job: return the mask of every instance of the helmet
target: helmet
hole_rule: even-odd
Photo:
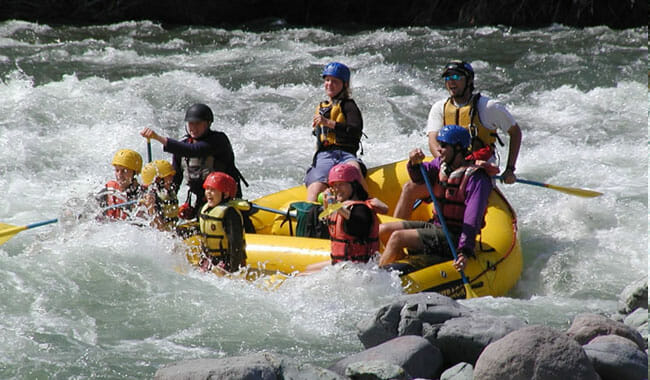
[[[337,62],[329,62],[324,68],[322,74],[323,79],[325,76],[332,76],[337,78],[341,80],[346,83],[350,81],[350,72],[349,68],[345,65],[341,63]]]
[[[344,163],[333,166],[330,170],[328,176],[328,182],[331,186],[335,182],[352,182],[356,181],[361,183],[361,174],[359,170],[354,166]]]
[[[171,175],[174,175],[176,172],[172,166],[168,161],[164,160],[156,160],[147,164],[146,164],[142,170],[141,177],[144,185],[149,185],[153,182],[155,178],[164,178]]]
[[[214,118],[211,110],[208,106],[204,104],[199,103],[193,105],[188,108],[186,112],[184,121],[186,122],[207,121],[209,124],[213,122]]]
[[[142,158],[140,154],[132,150],[128,149],[121,149],[115,153],[111,165],[119,165],[127,168],[136,172],[136,173],[140,173],[142,166]]]
[[[449,72],[454,71],[463,74],[466,78],[470,79],[474,79],[474,71],[472,67],[469,63],[465,61],[456,60],[450,62],[446,64],[441,75],[442,77],[446,76]]]
[[[458,125],[445,125],[439,132],[437,138],[438,141],[452,145],[460,145],[464,149],[468,149],[471,139],[469,131],[465,128]]]
[[[203,189],[215,189],[229,194],[230,197],[233,197],[236,193],[237,189],[237,185],[234,179],[229,175],[225,173],[221,172],[213,172],[208,175],[203,184]]]

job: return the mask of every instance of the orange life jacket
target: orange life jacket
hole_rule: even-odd
[[[121,192],[119,185],[116,181],[109,181],[105,186],[113,191],[106,193],[106,203],[108,207],[124,203],[126,202],[125,196],[124,198],[117,195]],[[113,219],[125,219],[129,216],[124,212],[123,207],[117,207],[115,208],[111,208],[105,211],[105,215]]]
[[[333,213],[328,222],[331,244],[331,256],[333,264],[344,260],[356,262],[366,262],[371,258],[373,254],[379,250],[379,242],[378,238],[379,222],[377,215],[369,200],[364,201],[346,201],[344,207],[350,207],[356,204],[361,204],[365,205],[371,210],[373,217],[373,223],[368,237],[364,238],[360,238],[347,234],[344,230],[343,226],[345,219],[339,212]]]

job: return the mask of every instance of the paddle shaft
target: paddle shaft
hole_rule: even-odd
[[[455,247],[448,229],[439,204],[436,198],[435,198],[433,190],[424,165],[420,164],[420,170],[429,193],[433,202],[435,209],[437,215],[448,243],[450,249],[452,253],[453,257],[456,262],[457,259],[457,253]],[[465,285],[470,283],[465,275],[463,270],[459,270],[462,280]]]
[[[517,178],[516,182],[535,186],[542,187],[554,190],[573,195],[584,197],[594,197],[602,195],[602,193],[590,190],[582,189],[578,188],[564,187],[535,181]],[[494,176],[495,179],[501,180],[503,176]]]
[[[284,211],[267,207],[251,203],[251,207],[261,210],[269,212],[274,213],[281,215],[287,215],[287,211]]]
[[[147,139],[147,146],[148,162],[152,162],[152,154],[151,139]]]

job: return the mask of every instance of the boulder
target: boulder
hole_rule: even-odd
[[[645,349],[647,343],[638,331],[633,328],[628,326],[623,323],[595,314],[581,314],[576,316],[571,326],[567,331],[567,334],[575,339],[579,343],[583,345],[587,343],[597,336],[602,335],[618,335],[631,340],[637,344],[640,349]]]
[[[473,367],[471,364],[462,362],[457,364],[454,366],[444,371],[441,375],[440,380],[473,380]]]
[[[452,299],[437,293],[419,293],[399,297],[396,301],[379,309],[373,316],[361,321],[357,324],[358,336],[364,347],[369,348],[387,341],[397,336],[410,335],[422,335],[423,322],[433,325],[442,323],[448,319],[471,314],[471,310]]]
[[[510,333],[526,326],[525,322],[515,317],[509,316],[505,317],[480,314],[474,314],[470,316],[453,318],[446,321],[438,328],[425,329],[424,337],[441,350],[446,368],[460,362],[465,362],[474,364],[485,347],[491,343],[500,339]]]
[[[632,380],[638,380],[647,379],[648,375],[648,357],[646,353],[638,348],[636,344],[628,339],[615,335],[597,336],[589,344],[582,346],[585,352],[591,361],[594,367],[603,380],[617,380],[621,379]]]
[[[439,349],[431,344],[428,340],[418,336],[405,336],[398,337],[356,354],[346,357],[333,365],[328,369],[342,375],[346,375],[347,368],[353,365],[351,371],[359,367],[356,363],[381,361],[396,365],[404,369],[410,376],[426,378],[435,378],[439,374],[442,364],[442,355]]]
[[[356,380],[407,380],[411,378],[402,367],[385,361],[366,361],[362,362],[359,362],[348,365],[345,371],[345,375]]]
[[[582,348],[575,340],[552,328],[544,326],[535,325],[522,328],[507,335],[503,338],[488,345],[477,360],[474,371],[474,380],[532,380],[565,379],[598,380],[599,377],[589,359]]]
[[[287,379],[300,380],[321,379],[342,380],[346,378],[328,370],[308,364],[301,364],[287,357],[265,352],[248,355],[215,359],[199,359],[176,362],[159,369],[155,374],[154,379],[159,380],[176,380],[180,379],[189,380],[224,379],[245,379],[268,380]]]
[[[618,305],[619,312],[627,315],[639,307],[648,309],[648,278],[643,277],[624,288],[619,296]]]

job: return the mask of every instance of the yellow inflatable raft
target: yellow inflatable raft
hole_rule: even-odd
[[[515,285],[522,271],[522,255],[517,233],[516,214],[501,192],[497,188],[490,194],[486,218],[486,224],[477,237],[476,258],[468,261],[465,271],[474,292],[479,296],[491,295],[496,296],[504,295]],[[261,210],[250,216],[258,234],[247,234],[247,263],[251,268],[269,273],[278,272],[287,274],[304,270],[307,265],[329,259],[329,240],[288,236],[292,230],[286,216]],[[420,269],[402,276],[405,292],[412,293],[426,291],[434,291],[455,298],[465,298],[465,289],[459,273],[452,267],[451,260]],[[393,212],[403,185],[409,179],[405,160],[370,169],[367,178],[370,196],[380,199],[390,207],[389,213]],[[289,203],[306,199],[306,188],[301,185],[262,197],[253,201],[256,205],[277,210],[287,210]],[[432,214],[431,204],[423,204],[413,212],[411,220],[429,220]],[[407,259],[402,262],[414,265],[417,255],[411,260]],[[381,217],[382,221],[395,220],[389,217]]]

